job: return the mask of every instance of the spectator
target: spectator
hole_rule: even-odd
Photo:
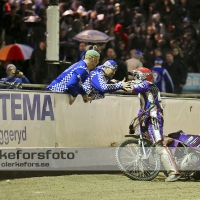
[[[163,65],[163,69],[164,68],[169,72],[169,76],[170,75],[174,85],[174,93],[177,94],[181,94],[182,92],[183,87],[186,82],[186,80],[184,74],[184,70],[181,65],[177,62],[174,61],[174,58],[172,53],[170,52],[169,51],[166,55],[166,61]]]
[[[40,39],[39,43],[37,48],[33,50],[30,60],[30,66],[32,70],[32,82],[35,84],[46,84],[47,82],[48,69],[46,61],[46,39],[42,38],[44,39]]]
[[[155,33],[152,26],[148,26],[147,29],[147,35],[145,37],[145,50],[146,52],[150,52],[153,51],[153,50],[156,46],[156,41],[155,43],[154,37]]]
[[[116,43],[119,43],[120,41],[124,43],[126,51],[128,47],[128,35],[125,33],[121,24],[116,24],[116,26],[114,28]]]
[[[146,12],[145,12],[147,16],[146,17],[146,21],[147,25],[153,24],[152,23],[152,21],[153,17],[152,19],[153,14],[156,14],[156,3],[151,2],[153,3],[150,4],[145,6],[149,8],[146,8]]]
[[[33,11],[27,9],[27,4],[26,0],[22,0],[20,1],[20,5],[19,9],[16,10],[16,13],[21,16],[21,20],[22,19],[25,17],[33,15]]]
[[[60,27],[61,29],[65,29],[67,32],[71,27],[72,29],[72,24],[74,19],[73,15],[73,11],[72,10],[68,10],[64,12],[62,16],[62,21]]]
[[[131,50],[130,52],[131,58],[125,61],[125,62],[127,66],[127,71],[129,72],[138,68],[143,67],[143,65],[141,61],[141,59],[143,56],[141,51],[137,50]],[[132,78],[133,77],[129,75],[128,78],[128,80],[131,80]]]
[[[189,17],[188,19],[187,17],[183,19],[183,34],[187,34],[191,35],[192,38],[196,39],[197,38],[196,31],[194,27],[191,23],[189,19]]]
[[[41,21],[46,24],[46,10],[48,6],[49,2],[49,0],[43,0],[37,3],[34,12],[35,10],[35,15],[41,18]]]
[[[99,43],[98,48],[97,50],[100,55],[99,63],[103,63],[102,62],[105,58],[106,57],[106,53],[105,48],[106,44],[102,43],[104,44],[100,44]]]
[[[97,13],[98,14],[104,14],[106,12],[106,8],[105,1],[103,0],[97,0],[96,5],[95,3],[94,9]]]
[[[141,51],[144,51],[146,45],[145,44],[146,29],[146,25],[143,21],[142,23],[142,17],[137,17],[136,20],[135,25],[133,26],[131,26],[127,28],[128,36],[128,50],[130,51],[132,49],[137,49]],[[141,16],[141,14],[139,15]]]
[[[167,70],[162,67],[163,60],[160,58],[158,58],[155,60],[155,64],[153,68],[151,68],[151,69],[153,76],[153,82],[158,88],[160,92],[165,92],[172,93],[174,92],[174,88],[172,80]]]
[[[18,70],[17,71],[15,65],[11,64],[9,64],[8,66],[7,64],[6,71],[7,76],[5,78],[1,78],[0,81],[5,82],[10,82],[25,83],[29,84],[30,83],[28,79],[24,76],[23,72],[22,72]],[[1,88],[9,89],[13,88],[10,86],[1,86]]]
[[[84,60],[85,55],[86,51],[86,44],[84,42],[80,42],[79,45],[77,56],[76,60]]]
[[[159,34],[162,38],[165,38],[166,33],[166,29],[165,24],[161,22],[160,18],[160,14],[158,13],[157,13],[153,15],[152,18],[152,24],[151,24],[154,31],[155,32]]]
[[[75,43],[77,42],[73,41],[73,37],[79,33],[83,29],[83,25],[80,19],[75,19],[72,23],[72,28],[70,28],[67,32],[66,36],[67,36],[69,42],[71,42]]]
[[[186,64],[184,59],[183,56],[182,51],[179,47],[175,47],[171,50],[173,50],[174,61],[178,62],[179,64],[180,62],[180,66],[181,64],[184,70],[184,77],[185,81],[187,79],[188,71],[187,64]]]
[[[121,12],[120,5],[121,4],[117,3],[114,5],[114,15],[113,19],[114,23],[114,26],[123,22],[122,17],[123,16]]]
[[[177,40],[172,40],[174,39],[170,40],[170,47],[173,49],[171,50],[175,49],[175,51],[173,51],[173,55],[176,56],[174,55],[179,55],[182,59],[183,57],[183,52],[181,48],[180,49],[179,44]],[[176,51],[177,49],[178,51],[179,52]]]
[[[73,40],[73,36],[83,30],[89,30],[94,29],[104,32],[113,38],[103,46],[100,51],[100,63],[108,59],[105,57],[107,49],[113,48],[117,55],[114,59],[117,62],[121,62],[115,76],[123,78],[124,69],[121,72],[121,65],[124,61],[129,59],[129,52],[132,48],[143,52],[143,58],[141,59],[143,66],[149,69],[153,66],[155,58],[164,58],[166,53],[172,50],[176,52],[175,47],[178,48],[180,57],[174,55],[174,61],[180,65],[184,64],[185,78],[187,75],[187,71],[196,73],[200,72],[199,49],[199,32],[198,21],[200,18],[199,9],[200,3],[196,0],[164,0],[160,1],[150,0],[136,0],[138,1],[128,0],[123,1],[121,0],[72,0],[70,1],[64,0],[59,1],[60,13],[60,41],[62,45],[60,49],[60,60],[66,61],[77,62],[77,49],[78,45],[77,41]],[[16,43],[21,43],[30,45],[35,49],[37,48],[38,40],[46,36],[46,10],[50,0],[20,0],[16,1],[0,0],[0,46]],[[34,23],[21,23],[24,17],[31,15],[32,12],[36,16],[41,17],[41,21]],[[63,49],[63,42],[73,42],[72,46]],[[181,49],[184,53],[182,58]],[[161,53],[155,50],[160,49]],[[17,5],[18,11],[14,5]]]
[[[106,15],[103,14],[99,14],[98,16],[97,14],[97,19],[95,20],[93,25],[93,29],[97,30],[101,32],[106,32],[109,28],[110,23],[109,23],[110,21],[108,16],[108,18],[104,16]]]
[[[173,52],[174,60],[182,60],[183,62],[183,55],[182,50],[178,47],[174,47],[172,48]]]
[[[31,45],[31,43],[28,33],[28,29],[26,23],[22,22],[20,25],[18,30],[16,31],[15,36],[15,42],[21,44]]]
[[[12,64],[12,62],[10,61],[0,61],[0,78],[6,77],[7,76],[6,69],[7,65]]]
[[[67,31],[64,29],[60,29],[60,34],[59,41],[62,42],[67,42],[67,37],[66,34],[67,36]]]
[[[184,34],[182,44],[181,42],[181,47],[183,51],[183,56],[184,54],[185,61],[189,70],[192,72],[196,72],[196,63],[193,62],[194,57],[196,53],[197,41],[194,39],[192,37],[190,33],[186,33],[188,34]]]
[[[163,55],[161,50],[158,48],[154,50],[154,55],[155,59],[158,58],[162,58],[163,60]]]
[[[120,42],[117,44],[118,49],[117,47],[116,50],[117,57],[124,61],[126,60],[127,51],[126,51],[124,43],[122,41],[118,41]]]
[[[20,23],[21,21],[21,17],[20,15],[16,13],[16,7],[17,6],[13,5],[11,7],[11,12],[7,13],[4,15],[2,23],[3,23],[3,28],[5,31],[5,41],[6,45],[9,45],[14,43],[15,41],[15,34],[17,30],[19,30]]]
[[[181,0],[176,2],[177,6],[177,11],[180,19],[182,20],[186,17],[189,17],[190,15],[190,11],[189,7],[188,2],[187,0]]]
[[[59,15],[61,19],[63,13],[68,10],[70,9],[70,2],[62,1],[60,1],[59,4]]]
[[[169,23],[175,21],[179,21],[178,16],[176,10],[176,6],[171,3],[170,0],[164,0],[163,2],[162,15],[162,19],[161,19],[166,26],[168,26]]]
[[[97,20],[97,12],[96,11],[92,11],[89,15],[88,26],[89,24],[92,29],[93,29]]]
[[[5,15],[6,14],[10,12],[11,10],[9,3],[8,4],[7,0],[4,0],[0,1],[0,49],[4,41],[2,38],[3,36],[2,37],[4,27],[2,26],[4,26],[3,19]]]
[[[77,11],[78,8],[81,4],[82,3],[78,0],[72,0],[71,3],[71,8],[73,11]]]

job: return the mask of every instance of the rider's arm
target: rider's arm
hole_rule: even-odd
[[[134,94],[143,93],[149,91],[150,87],[150,82],[146,81],[144,81],[140,83],[135,83],[133,82],[132,86],[131,84],[132,89],[132,93]]]

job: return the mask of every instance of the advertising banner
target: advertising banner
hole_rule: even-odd
[[[1,107],[0,116],[1,125],[0,130],[0,147],[42,147],[44,146],[51,147],[55,146],[55,125],[54,104],[54,100],[53,95],[42,93],[20,92],[4,91],[0,91],[0,109]]]
[[[129,134],[129,126],[132,120],[136,117],[140,106],[139,101],[137,96],[129,95],[125,96],[119,95],[106,95],[104,99],[92,101],[92,103],[84,103],[81,96],[78,96],[73,105],[69,105],[69,96],[65,94],[45,92],[11,91],[0,91],[0,120],[1,124],[0,131],[0,149],[5,148],[42,148],[91,147],[116,147],[120,142],[124,140],[125,135]],[[189,134],[199,135],[198,119],[200,119],[200,111],[199,113],[200,101],[197,99],[188,99],[162,98],[164,109],[164,135],[181,130]]]
[[[193,92],[191,91],[200,92],[200,74],[198,73],[188,73],[187,81],[183,88],[183,91],[188,91]]]
[[[137,143],[133,143],[129,142],[127,146],[123,145],[124,146],[118,148],[114,147],[100,148],[52,148],[28,149],[0,149],[0,171],[113,171],[120,171],[120,170],[128,172],[133,175],[140,173],[148,174],[161,171],[165,171],[164,167],[161,163],[160,156],[157,152],[155,147],[138,147]],[[186,171],[193,170],[200,171],[200,164],[199,153],[194,151],[192,152],[192,148],[187,147],[187,149],[184,147],[168,147],[169,151],[176,156],[177,169],[182,171]],[[200,151],[200,147],[197,147],[198,151]],[[191,152],[193,153],[185,153],[187,152]]]

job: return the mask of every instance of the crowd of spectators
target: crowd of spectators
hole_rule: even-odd
[[[91,44],[76,41],[72,38],[81,31],[93,29],[103,32],[114,39],[104,44],[98,44],[98,50],[100,54],[100,64],[104,63],[107,59],[111,59],[118,63],[119,68],[114,78],[120,80],[127,76],[127,65],[132,64],[130,59],[135,58],[141,62],[138,64],[151,69],[154,65],[155,58],[160,58],[164,59],[163,66],[171,65],[178,66],[184,70],[186,79],[188,72],[200,73],[200,0],[103,0],[59,0],[60,24],[60,44],[65,42],[71,45],[60,45],[60,60],[74,63],[84,58],[84,53],[89,49]],[[1,0],[0,5],[0,46],[17,43],[30,45],[34,50],[28,65],[29,69],[26,75],[32,83],[47,83],[47,65],[45,61],[46,46],[45,42],[46,26],[47,19],[46,10],[50,0],[33,1],[35,0],[18,0],[18,5],[15,0],[11,3],[7,0]],[[34,16],[40,20],[33,23],[28,23],[24,21],[30,16]],[[137,51],[142,52],[142,56],[138,59]],[[171,61],[168,60],[171,55]]]

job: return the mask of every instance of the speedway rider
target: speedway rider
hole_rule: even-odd
[[[119,82],[113,79],[112,78],[117,70],[117,66],[116,62],[112,60],[107,60],[103,65],[96,67],[97,68],[93,71],[91,71],[89,76],[83,84],[82,86],[84,91],[87,93],[90,99],[90,101],[99,99],[104,98],[104,94],[107,93],[122,89],[126,90],[130,89],[130,80],[129,82],[125,82],[125,78],[123,81],[119,81]]]
[[[177,169],[175,163],[169,150],[168,151],[168,147],[163,144],[164,137],[163,132],[163,111],[161,103],[160,92],[156,85],[152,83],[153,76],[151,71],[149,69],[145,68],[138,68],[135,70],[133,70],[129,73],[131,73],[133,77],[132,86],[131,84],[133,94],[138,94],[138,96],[140,100],[140,109],[138,114],[142,114],[141,113],[148,110],[147,114],[146,115],[146,119],[144,120],[144,124],[146,128],[146,131],[151,140],[155,145],[156,146],[156,150],[161,156],[161,160],[164,166],[168,173],[168,177],[164,181],[171,182],[175,181],[180,178],[180,174]],[[151,119],[151,121],[149,124],[149,119]]]

